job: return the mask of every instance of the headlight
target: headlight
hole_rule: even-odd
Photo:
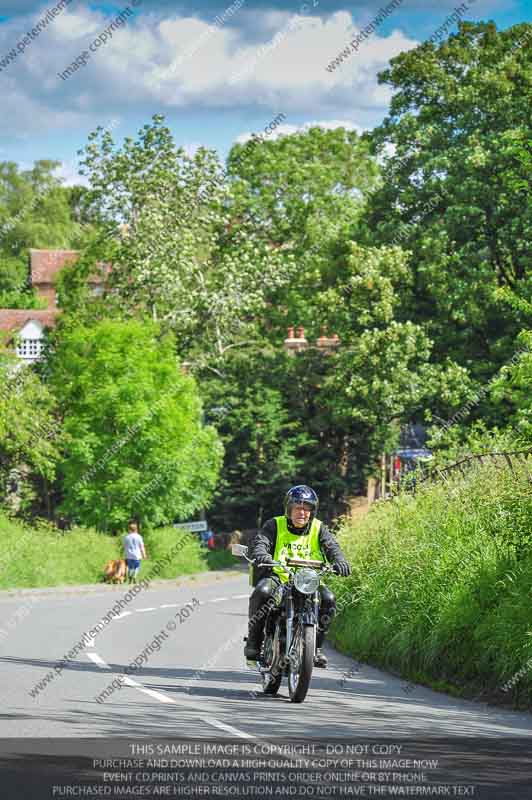
[[[294,584],[297,590],[305,594],[313,594],[318,589],[320,582],[320,578],[318,574],[314,569],[304,568],[297,571],[294,578]]]

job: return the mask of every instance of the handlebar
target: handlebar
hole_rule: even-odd
[[[292,571],[286,567],[305,567],[319,570],[324,573],[334,573],[333,566],[325,562],[313,560],[307,560],[288,558],[285,563],[273,560],[269,562],[262,564],[262,562],[257,563],[257,559],[250,560],[251,563],[257,566],[272,567],[279,567],[288,573]]]

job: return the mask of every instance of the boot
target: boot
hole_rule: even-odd
[[[255,641],[252,640],[248,637],[246,637],[246,644],[244,650],[244,655],[247,661],[248,660],[256,661],[258,658],[260,650]]]
[[[261,648],[262,640],[262,629],[255,625],[250,624],[248,627],[248,635],[245,639],[246,643],[244,650],[244,655],[246,659],[255,661],[258,660]]]
[[[316,652],[314,658],[314,666],[320,668],[327,668],[328,660],[322,650],[322,646],[324,642],[325,636],[325,631],[318,627],[317,631],[316,640]]]

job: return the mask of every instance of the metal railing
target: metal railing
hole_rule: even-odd
[[[447,481],[447,474],[459,469],[462,475],[466,474],[465,470],[466,465],[470,466],[475,462],[479,461],[482,465],[488,459],[496,465],[500,459],[504,459],[505,464],[513,470],[513,466],[512,457],[516,460],[526,461],[526,458],[532,454],[532,448],[525,450],[502,452],[493,452],[470,455],[446,467],[429,469],[429,474],[420,480],[420,482],[427,480],[434,479],[434,474]]]

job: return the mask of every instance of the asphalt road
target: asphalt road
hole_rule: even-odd
[[[404,681],[379,670],[356,662],[327,647],[329,669],[315,671],[307,700],[301,705],[290,704],[285,680],[276,698],[262,696],[257,674],[246,668],[242,653],[247,618],[248,578],[242,571],[199,576],[174,582],[159,582],[140,592],[127,606],[125,611],[82,649],[65,668],[38,691],[34,690],[83,636],[127,591],[128,586],[104,586],[0,593],[1,628],[6,632],[0,636],[0,737],[88,737],[153,736],[226,737],[249,740],[259,737],[380,737],[407,736],[532,737],[532,715],[499,709],[478,703],[455,699],[419,686],[407,687]],[[101,693],[136,659],[144,663],[130,674],[129,682],[103,698]],[[189,604],[188,619],[182,611]]]

